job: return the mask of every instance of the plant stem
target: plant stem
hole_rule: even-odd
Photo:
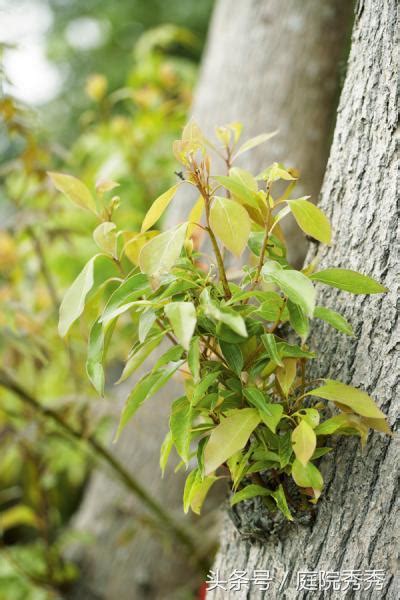
[[[62,429],[64,433],[87,445],[96,457],[100,457],[107,464],[122,483],[169,529],[172,535],[183,545],[189,549],[198,566],[202,571],[206,571],[208,567],[204,558],[197,556],[196,545],[194,540],[174,519],[146,490],[125,468],[93,435],[82,437],[81,433],[64,420],[56,411],[43,405],[17,382],[11,374],[0,368],[0,385],[17,395],[22,401],[31,406],[35,412],[52,421]]]
[[[221,253],[219,249],[217,241],[213,232],[209,224],[208,214],[207,216],[207,231],[210,237],[214,252],[216,257],[218,269],[221,281],[224,291],[225,299],[228,300],[232,297],[227,278]]]

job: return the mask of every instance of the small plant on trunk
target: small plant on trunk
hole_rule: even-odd
[[[112,216],[120,200],[114,196],[108,201],[108,194],[117,184],[104,181],[97,186],[97,198],[76,178],[58,173],[49,174],[57,188],[78,204],[96,214],[100,221],[93,236],[101,251],[90,260],[66,294],[60,310],[60,334],[65,335],[84,310],[86,301],[95,295],[105,298],[89,334],[87,373],[98,393],[104,394],[104,358],[119,319],[131,322],[132,345],[119,381],[125,380],[162,344],[151,370],[140,378],[128,396],[118,425],[117,438],[142,404],[147,401],[174,375],[182,374],[183,395],[171,402],[170,428],[161,449],[160,464],[163,472],[173,447],[189,471],[184,491],[184,509],[199,513],[210,487],[221,477],[229,477],[232,489],[231,505],[256,496],[264,496],[266,505],[292,519],[292,513],[316,503],[323,489],[323,478],[315,462],[332,449],[326,445],[327,435],[358,435],[364,445],[370,428],[389,434],[386,418],[366,392],[336,380],[309,380],[308,363],[316,359],[316,352],[306,344],[312,318],[321,319],[345,335],[353,336],[352,327],[341,314],[316,304],[316,285],[327,285],[355,294],[384,293],[386,288],[368,276],[341,267],[318,270],[316,259],[299,271],[289,264],[280,222],[290,213],[304,233],[322,244],[331,244],[331,226],[325,214],[305,197],[297,198],[293,195],[298,173],[275,162],[256,176],[234,165],[236,158],[274,136],[264,133],[240,145],[241,125],[237,122],[216,129],[217,144],[206,139],[193,121],[184,128],[182,139],[174,143],[174,154],[183,169],[176,184],[155,200],[145,217],[140,232],[118,231]],[[195,188],[198,198],[191,206],[180,193],[182,222],[162,233],[154,228],[181,186]],[[95,275],[97,260],[109,260],[115,267],[115,277],[99,282]],[[240,259],[247,247],[246,264],[229,275],[232,255]],[[226,165],[224,175],[213,175],[211,157]],[[327,402],[335,404],[338,414],[327,415]],[[206,238],[210,242],[202,252],[200,242]]]

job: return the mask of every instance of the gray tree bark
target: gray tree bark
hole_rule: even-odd
[[[346,35],[351,17],[351,3],[340,0],[326,0],[321,7],[319,0],[298,1],[220,0],[216,4],[194,107],[194,114],[201,127],[208,131],[214,126],[236,120],[244,121],[247,136],[278,128],[281,133],[269,147],[264,146],[252,153],[245,165],[254,169],[278,159],[299,167],[304,174],[303,187],[317,197],[325,166],[339,80],[338,64],[346,43]],[[95,598],[107,600],[178,599],[182,588],[196,581],[194,573],[175,551],[162,550],[154,533],[136,523],[133,515],[142,510],[108,474],[99,471],[94,474],[88,486],[82,506],[75,521],[75,526],[94,535],[96,544],[82,549],[80,561],[84,571],[80,586],[73,591],[73,600]],[[170,402],[180,394],[178,384],[171,384],[143,407],[113,449],[118,457],[144,485],[184,522],[181,501],[183,485],[182,476],[169,471],[163,481],[159,478],[158,459],[159,448],[166,431]],[[217,537],[212,513],[201,525],[202,531],[208,532],[208,539]],[[170,219],[175,222],[181,219],[181,205],[175,201]],[[134,526],[137,532],[130,540],[127,534]],[[299,237],[295,245],[302,246],[304,255],[304,242]],[[116,408],[116,413],[121,409],[121,401]]]
[[[358,3],[346,80],[341,96],[335,133],[322,192],[321,206],[331,216],[335,233],[335,244],[324,253],[321,266],[333,265],[359,270],[384,282],[390,291],[385,295],[356,297],[321,286],[318,302],[343,313],[355,325],[356,339],[352,340],[319,324],[314,327],[311,342],[321,355],[315,374],[332,377],[365,389],[376,398],[393,427],[398,409],[396,386],[399,370],[399,332],[396,309],[399,281],[398,210],[396,206],[398,163],[396,156],[398,90],[397,85],[398,57],[397,0],[363,0]],[[263,593],[255,583],[239,592],[209,591],[207,599],[248,598],[255,600],[273,597],[288,599],[317,598],[383,598],[392,600],[399,597],[396,558],[399,540],[397,491],[399,454],[395,438],[374,433],[369,438],[365,451],[361,452],[358,442],[349,438],[334,443],[336,449],[321,461],[321,467],[326,486],[319,504],[315,522],[307,526],[289,525],[274,536],[265,525],[263,542],[250,543],[245,541],[230,519],[226,518],[221,547],[214,566],[224,580],[235,570],[269,569],[274,578],[270,591]],[[335,592],[331,590],[309,592],[296,590],[298,571],[343,571],[349,569],[383,569],[386,573],[383,590]],[[267,521],[261,511],[245,507],[239,515],[242,524],[258,524],[257,536]],[[289,577],[280,592],[279,587],[286,573]]]

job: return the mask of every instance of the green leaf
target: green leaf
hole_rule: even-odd
[[[234,201],[226,198],[219,197],[215,197],[210,210],[210,226],[213,231],[230,251],[237,256],[241,255],[247,243],[251,227],[251,222],[247,212],[241,205]]]
[[[143,343],[145,340],[157,318],[156,313],[152,309],[148,309],[140,314],[138,326],[138,337],[140,342]]]
[[[320,424],[315,428],[315,432],[317,436],[320,435],[330,435],[334,433],[338,430],[342,428],[346,428],[349,426],[347,416],[348,416],[345,412],[344,414],[340,414],[330,418]]]
[[[64,194],[71,201],[80,207],[90,211],[95,214],[97,214],[97,210],[95,202],[89,190],[85,184],[78,179],[70,175],[53,172],[49,172],[48,174],[57,190]]]
[[[387,292],[388,289],[375,280],[367,276],[352,270],[337,268],[330,268],[310,275],[310,279],[321,282],[333,287],[356,294],[371,294]]]
[[[129,277],[121,283],[119,287],[112,293],[105,307],[100,320],[103,324],[104,327],[118,315],[121,307],[137,299],[143,295],[145,289],[149,289],[147,277],[140,272]]]
[[[171,362],[175,362],[179,360],[182,356],[184,349],[179,345],[175,345],[169,348],[166,352],[161,355],[156,362],[153,368],[153,371],[161,369],[165,365]]]
[[[296,377],[297,369],[297,363],[296,359],[292,358],[286,358],[282,360],[283,364],[283,367],[279,367],[276,371],[276,377],[283,392],[286,398],[287,398],[294,382]]]
[[[257,410],[250,408],[245,408],[231,413],[230,415],[222,420],[220,424],[213,429],[208,442],[205,448],[204,457],[205,473],[207,476],[234,454],[245,446],[251,434],[260,422],[261,419]]]
[[[189,345],[195,330],[197,321],[196,314],[196,310],[194,304],[191,302],[172,302],[166,306],[164,310],[166,315],[170,322],[174,333],[179,342],[185,350],[189,350]]]
[[[218,307],[214,302],[210,300],[209,296],[202,293],[201,300],[204,311],[206,315],[226,325],[236,333],[242,337],[246,337],[248,336],[245,322],[242,316],[231,309]]]
[[[282,484],[281,483],[275,491],[271,492],[271,496],[272,496],[276,503],[278,508],[288,520],[293,521],[293,518],[288,505],[285,494]]]
[[[268,182],[268,183],[272,183],[281,179],[288,181],[292,181],[297,178],[290,174],[288,170],[286,170],[282,164],[275,162],[264,170],[264,171],[257,176],[256,179],[262,179]]]
[[[190,473],[186,479],[184,490],[183,498],[183,502],[184,512],[187,513],[190,507],[190,504],[192,488],[196,479],[200,475],[197,468],[190,472]]]
[[[186,233],[188,224],[185,223],[173,229],[165,232],[153,238],[142,247],[139,258],[140,267],[142,272],[152,276],[159,276],[168,273],[175,264],[179,258],[185,241]]]
[[[197,336],[192,338],[189,346],[188,357],[188,365],[193,377],[194,383],[198,383],[200,378],[200,340]]]
[[[280,462],[281,469],[285,467],[289,464],[291,456],[293,451],[291,441],[291,435],[289,431],[283,435],[279,436],[278,451]]]
[[[111,222],[103,222],[96,228],[93,234],[94,241],[102,251],[108,254],[114,258],[117,258],[117,244],[116,225]]]
[[[278,319],[282,309],[283,299],[280,295],[275,292],[269,291],[271,292],[263,292],[264,298],[262,303],[257,310],[265,320],[274,322]]]
[[[129,395],[125,403],[120,419],[116,435],[114,441],[117,441],[122,431],[144,401],[152,396],[166,383],[183,363],[181,360],[180,362],[171,364],[166,368],[159,371],[151,372],[147,374],[138,382]]]
[[[96,320],[90,331],[89,338],[87,355],[86,370],[88,377],[96,391],[102,396],[104,396],[104,391],[105,377],[103,365],[104,347],[104,333],[103,328],[99,320]]]
[[[264,143],[273,137],[278,134],[278,130],[271,132],[258,135],[252,138],[247,141],[239,148],[234,157],[235,158],[247,151],[254,148],[263,143]]]
[[[309,333],[309,319],[304,313],[302,309],[299,305],[294,303],[290,300],[288,300],[287,305],[289,316],[290,323],[295,331],[302,339],[304,341],[307,337]]]
[[[304,197],[298,199],[288,200],[287,203],[299,227],[308,235],[325,244],[331,244],[331,228],[329,220],[323,212],[316,206],[307,200],[308,197]]]
[[[323,486],[323,479],[321,473],[313,463],[309,462],[305,466],[297,459],[295,459],[292,466],[292,476],[295,482],[299,487],[306,488],[310,487],[316,490],[322,490]]]
[[[159,462],[162,475],[163,478],[165,470],[171,451],[173,447],[173,441],[171,431],[168,431],[161,446],[160,453],[160,458]]]
[[[254,387],[248,387],[243,390],[245,396],[249,402],[251,404],[256,407],[262,420],[269,429],[275,434],[276,428],[280,421],[283,413],[283,405],[267,402],[266,398],[262,391]]]
[[[232,167],[229,171],[229,175],[231,179],[233,179],[237,181],[247,188],[254,192],[258,192],[258,185],[256,180],[250,172],[238,167]]]
[[[291,438],[293,449],[297,459],[305,466],[310,459],[314,452],[316,447],[316,435],[314,431],[306,421],[302,419],[292,433]]]
[[[299,346],[295,345],[291,345],[285,342],[278,342],[277,345],[281,357],[285,358],[287,357],[312,359],[316,357],[315,353],[313,352],[302,350]]]
[[[368,418],[379,419],[385,419],[385,415],[376,405],[372,398],[365,392],[340,382],[327,379],[325,385],[308,392],[307,395],[315,396],[347,406],[357,413]]]
[[[190,473],[186,481],[184,492],[184,510],[186,514],[190,508],[195,514],[200,514],[201,508],[210,489],[214,482],[220,478],[213,476],[202,477],[199,469],[196,469]]]
[[[258,210],[259,207],[257,197],[253,189],[249,187],[235,177],[233,176],[218,176],[214,178],[235,196],[241,203],[251,206]],[[256,188],[257,190],[257,183]]]
[[[60,336],[64,337],[68,332],[73,323],[78,319],[83,312],[85,305],[86,296],[92,288],[94,283],[94,264],[96,260],[102,254],[97,254],[88,261],[80,273],[65,294],[60,307],[58,328]]]
[[[278,366],[284,366],[275,340],[275,336],[272,334],[263,334],[261,337],[262,342],[267,350],[270,357]]]
[[[191,434],[191,430],[193,414],[193,410],[191,405],[185,396],[174,401],[172,406],[172,410],[170,418],[170,426],[173,442],[179,455],[186,464],[188,464],[190,451]]]
[[[254,484],[250,484],[245,487],[233,495],[230,500],[230,505],[233,506],[243,501],[259,496],[267,496],[271,495],[271,490],[270,490],[259,485]]]
[[[314,317],[323,320],[339,331],[349,336],[353,336],[354,334],[351,324],[340,314],[328,308],[324,307],[317,306],[314,311]]]
[[[121,375],[116,384],[118,384],[125,380],[137,370],[143,363],[149,355],[153,352],[156,347],[158,347],[166,332],[161,332],[150,339],[145,343],[140,345],[128,359],[125,365]]]
[[[227,343],[220,340],[220,346],[222,353],[228,364],[234,372],[239,376],[243,368],[244,363],[243,356],[241,350],[238,345]]]
[[[174,197],[178,188],[180,184],[177,183],[165,192],[155,200],[146,214],[141,227],[141,233],[145,232],[153,226],[160,218]]]
[[[268,261],[263,267],[262,272],[265,279],[273,281],[287,296],[291,301],[300,306],[306,315],[312,317],[315,306],[316,292],[310,280],[301,272],[294,270],[285,270],[276,268],[275,265],[271,265],[272,261]]]
[[[217,380],[220,375],[220,371],[216,371],[208,374],[200,380],[200,381],[195,387],[193,392],[192,403],[193,406],[197,404],[207,391],[212,384]]]

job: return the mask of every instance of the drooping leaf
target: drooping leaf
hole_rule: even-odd
[[[366,392],[334,380],[326,380],[326,384],[307,393],[307,395],[315,396],[347,406],[355,412],[365,417],[376,419],[385,419],[385,416],[372,399]]]
[[[251,223],[247,212],[241,205],[234,201],[226,198],[219,197],[215,197],[210,212],[210,227],[223,243],[231,252],[237,256],[241,255],[247,243],[251,227]]]
[[[221,422],[212,432],[204,452],[204,458],[205,474],[208,475],[223,463],[236,452],[245,446],[251,434],[261,420],[257,409],[246,408],[231,413],[228,417],[224,418]]]
[[[49,172],[48,174],[56,188],[59,191],[69,198],[74,203],[80,207],[90,211],[95,214],[97,214],[96,204],[91,193],[85,184],[75,177],[67,174],[53,172]]]
[[[330,309],[325,307],[317,306],[314,311],[314,317],[318,318],[325,321],[339,331],[346,334],[346,335],[353,336],[354,334],[351,324],[340,314]]]
[[[156,313],[150,308],[141,313],[139,318],[138,329],[138,334],[139,340],[142,344],[145,340],[157,318]]]
[[[92,288],[94,283],[94,264],[96,260],[102,254],[97,254],[88,261],[80,273],[65,294],[60,306],[58,330],[61,337],[65,336],[74,322],[78,319],[83,312],[87,295]]]
[[[204,209],[204,198],[200,195],[196,202],[193,206],[189,214],[188,221],[188,226],[186,235],[189,239],[196,229],[196,223],[200,223]]]
[[[154,350],[160,343],[166,332],[160,332],[159,334],[154,336],[145,343],[141,344],[129,358],[126,363],[120,377],[116,383],[118,384],[124,381],[134,373],[143,363],[146,359]]]
[[[100,320],[103,324],[104,327],[119,314],[119,309],[123,306],[128,304],[134,301],[143,295],[145,289],[148,289],[148,280],[146,276],[140,273],[137,273],[124,280],[116,290],[111,295],[105,307]]]
[[[152,227],[160,218],[174,197],[178,188],[180,184],[177,183],[165,192],[155,200],[148,211],[145,216],[142,225],[141,230],[142,234]]]
[[[174,333],[177,339],[184,349],[188,350],[190,342],[195,330],[197,319],[195,305],[191,302],[172,302],[164,307],[165,313],[171,324]]]
[[[276,370],[276,376],[278,380],[280,386],[286,398],[287,398],[296,376],[297,367],[297,363],[296,359],[292,358],[286,358],[282,359],[283,365]]]
[[[329,220],[323,212],[316,206],[312,203],[308,201],[307,197],[296,199],[288,200],[288,205],[299,227],[308,235],[325,244],[331,244],[331,228]]]
[[[337,268],[331,268],[311,274],[310,279],[321,282],[333,287],[356,294],[371,294],[387,292],[388,289],[372,278],[352,270]]]
[[[243,391],[245,396],[251,405],[256,407],[262,420],[273,433],[275,434],[276,428],[280,421],[283,413],[283,409],[282,405],[268,402],[262,391],[255,387],[246,387]]]
[[[289,464],[290,460],[293,450],[291,442],[291,436],[290,432],[287,432],[279,437],[278,446],[278,451],[281,469],[285,467]]]
[[[90,331],[89,337],[87,357],[86,370],[88,377],[98,394],[102,396],[104,395],[104,389],[105,377],[103,365],[104,345],[104,333],[103,328],[99,320],[96,320]]]
[[[309,462],[305,466],[297,459],[295,459],[292,466],[292,476],[295,482],[299,487],[306,488],[310,487],[316,490],[322,490],[323,486],[323,479],[321,474],[317,467],[313,463]]]
[[[273,137],[278,134],[278,130],[271,132],[258,135],[250,139],[241,146],[236,153],[234,158],[235,158],[247,151],[254,148],[263,143],[267,141]]]
[[[288,505],[285,494],[282,484],[280,484],[276,490],[271,493],[271,497],[272,496],[276,503],[278,508],[289,521],[294,521]]]
[[[290,323],[296,333],[301,337],[303,341],[308,337],[309,331],[309,321],[308,317],[304,314],[303,310],[299,304],[295,304],[290,300],[288,300],[287,305],[289,316]]]
[[[151,372],[145,375],[135,386],[129,395],[125,403],[120,419],[114,442],[118,439],[122,431],[144,401],[154,395],[172,376],[183,363],[183,361],[173,363],[166,368],[159,371]]]
[[[161,446],[160,453],[160,458],[159,462],[162,475],[163,478],[165,470],[171,451],[173,447],[173,441],[171,431],[168,431]]]
[[[202,476],[198,468],[190,473],[186,481],[184,492],[184,510],[186,514],[190,508],[196,514],[200,514],[201,508],[211,487],[219,478],[215,476]]]
[[[305,420],[301,420],[292,433],[291,438],[293,449],[297,459],[305,466],[315,451],[316,445],[316,435],[314,431]]]
[[[24,525],[39,528],[41,524],[40,519],[33,510],[32,508],[27,505],[22,504],[18,504],[0,512],[0,532],[2,533],[12,528]]]
[[[220,371],[216,371],[208,374],[200,380],[200,381],[195,387],[193,393],[192,400],[192,404],[195,406],[204,395],[210,387],[218,378],[220,374]]]
[[[280,295],[275,292],[269,291],[271,292],[264,292],[264,299],[257,311],[265,320],[274,322],[278,319],[282,309],[283,299]]]
[[[188,463],[189,459],[191,436],[191,429],[193,414],[193,410],[191,405],[185,396],[174,401],[172,408],[170,419],[170,428],[174,445],[179,455],[186,464]]]
[[[193,377],[194,383],[198,383],[200,378],[200,340],[197,336],[192,338],[189,346],[188,357],[188,365]]]
[[[185,241],[187,226],[187,222],[173,229],[160,234],[145,244],[141,250],[139,260],[141,271],[151,276],[158,276],[162,274],[168,273],[177,261],[181,253]]]

